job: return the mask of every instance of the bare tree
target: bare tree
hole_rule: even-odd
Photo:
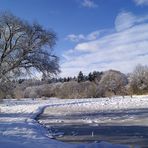
[[[136,66],[133,72],[133,74],[132,72],[129,77],[129,81],[130,91],[131,89],[134,94],[140,94],[147,93],[148,91],[148,66],[144,66],[139,64],[139,65]]]
[[[101,91],[97,93],[99,93],[103,96],[110,95],[108,96],[113,95],[110,93],[113,93],[115,95],[124,95],[125,93],[125,86],[126,86],[128,82],[127,81],[127,77],[122,73],[118,71],[112,70],[110,70],[106,72],[105,71],[99,83],[99,87],[98,91]]]
[[[35,70],[40,72],[47,76],[51,75],[52,74],[57,74],[59,71],[58,58],[53,54],[52,49],[56,42],[56,36],[54,32],[50,30],[46,30],[40,25],[36,23],[30,24],[13,15],[10,13],[1,13],[0,16],[0,83],[4,82],[11,79],[12,78],[18,77],[23,74],[25,73],[30,74],[32,70],[33,71]]]

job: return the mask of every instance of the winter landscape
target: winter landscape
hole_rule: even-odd
[[[120,97],[116,97],[111,99],[107,98],[89,99],[63,99],[51,98],[48,100],[37,99],[35,100],[30,99],[14,100],[4,100],[0,106],[1,110],[0,119],[0,141],[1,147],[6,148],[13,147],[17,148],[21,147],[26,148],[35,148],[42,147],[48,148],[52,147],[67,148],[71,147],[74,148],[95,148],[128,148],[133,147],[138,148],[143,147],[147,147],[148,144],[147,137],[148,130],[147,125],[148,124],[147,111],[148,102],[147,100],[148,96],[135,96],[132,98],[126,97],[124,98]],[[51,131],[53,125],[59,125],[59,123],[63,125],[69,125],[72,123],[75,125],[80,124],[84,125],[89,125],[93,127],[100,127],[102,130],[100,136],[102,136],[101,138],[97,137],[99,141],[95,138],[95,129],[93,134],[93,136],[91,132],[91,137],[95,139],[93,142],[84,144],[80,143],[66,143],[55,140],[56,137],[61,137],[65,135],[64,131]],[[43,116],[48,115],[49,118],[41,117],[38,122],[37,118],[46,106],[46,109],[42,115]],[[121,127],[124,128],[129,127],[129,132],[122,130]],[[114,144],[109,143],[101,140],[102,138],[106,139]],[[80,118],[70,118],[67,116],[72,116],[75,115]],[[133,134],[134,130],[137,126],[137,133]],[[77,133],[72,133],[73,137],[77,137]],[[120,142],[124,145],[116,144]],[[69,137],[67,135],[66,139],[67,141]],[[110,131],[108,127],[111,127]],[[90,136],[86,134],[85,136]],[[111,128],[117,127],[114,129]],[[86,115],[91,114],[93,115]],[[99,115],[102,114],[102,116]]]
[[[0,148],[148,148],[148,47],[148,0],[43,0],[12,0],[0,0]]]

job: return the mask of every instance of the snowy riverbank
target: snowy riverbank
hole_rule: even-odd
[[[79,112],[83,110],[92,112],[93,111],[101,110],[104,111],[110,109],[117,110],[121,109],[144,108],[148,108],[148,96],[137,96],[133,98],[126,97],[126,98],[119,97],[110,99],[99,98],[101,99],[72,99],[74,100],[68,99],[69,100],[63,99],[64,100],[56,99],[43,100],[37,99],[33,100],[29,99],[24,99],[20,101],[14,100],[7,100],[0,104],[1,113],[0,114],[0,146],[3,148],[8,148],[12,147],[19,148],[41,148],[39,147],[46,148],[77,148],[81,147],[88,148],[94,147],[99,148],[127,148],[128,146],[115,145],[109,144],[105,142],[89,144],[69,144],[50,139],[52,136],[47,133],[46,129],[39,125],[35,119],[36,116],[41,112],[44,107],[49,106],[53,109],[53,113],[58,110],[59,106],[61,109],[59,114],[64,114],[71,113],[75,108]],[[63,107],[63,112],[62,110]]]

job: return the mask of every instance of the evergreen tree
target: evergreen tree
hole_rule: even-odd
[[[80,71],[77,78],[78,83],[84,81],[84,76],[82,72],[83,71]]]
[[[89,73],[88,78],[89,81],[93,81],[93,77],[92,73]]]
[[[70,77],[68,77],[67,80],[68,83],[70,81]]]
[[[99,72],[94,71],[92,75],[94,76],[92,76],[93,78],[93,82],[97,77],[98,74],[99,76]]]
[[[67,82],[67,78],[65,76],[64,78],[64,82]]]

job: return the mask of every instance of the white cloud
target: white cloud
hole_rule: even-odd
[[[116,18],[115,23],[115,27],[117,31],[123,31],[121,30],[127,29],[133,26],[135,22],[135,17],[132,13],[128,12],[121,12],[121,14],[120,12]]]
[[[93,0],[83,0],[81,4],[82,4],[83,7],[91,8],[95,8],[99,6],[96,4],[95,3]]]
[[[118,31],[122,31],[131,27],[136,24],[142,23],[143,22],[148,21],[148,15],[143,17],[136,16],[134,15],[130,12],[122,12],[118,14],[115,21],[115,29]]]
[[[70,58],[70,55],[73,55],[73,57],[76,52],[72,49],[69,49],[67,52],[62,55],[62,57],[66,59],[66,60],[70,60],[71,56]]]
[[[132,71],[135,65],[139,63],[143,64],[147,64],[148,54],[148,24],[146,20],[147,16],[138,17],[133,15],[134,18],[137,18],[136,23],[131,23],[133,24],[129,26],[131,27],[126,27],[115,32],[104,36],[92,41],[88,41],[84,43],[78,43],[72,50],[71,48],[71,53],[67,53],[67,57],[61,66],[62,70],[61,76],[76,75],[81,69],[84,73],[88,73],[91,71],[95,70],[102,71],[110,69],[116,69],[126,73]]]
[[[98,38],[101,32],[102,31],[95,31],[93,32],[92,32],[86,36],[86,39],[89,40],[94,40]]]
[[[96,30],[98,31],[91,32],[91,33],[87,35],[81,34],[76,35],[74,34],[67,35],[65,39],[73,42],[87,41],[89,41],[97,39],[100,35],[100,34],[103,30],[102,31]]]
[[[98,42],[94,41],[90,42],[88,44],[88,42],[77,44],[74,49],[74,50],[86,52],[93,52],[97,50],[98,48]]]
[[[138,5],[148,5],[148,0],[134,0],[134,2]]]
[[[69,34],[71,35],[66,35],[68,36],[64,39],[69,40],[73,42],[78,42],[85,39],[84,35],[82,34],[77,35],[73,34]]]

